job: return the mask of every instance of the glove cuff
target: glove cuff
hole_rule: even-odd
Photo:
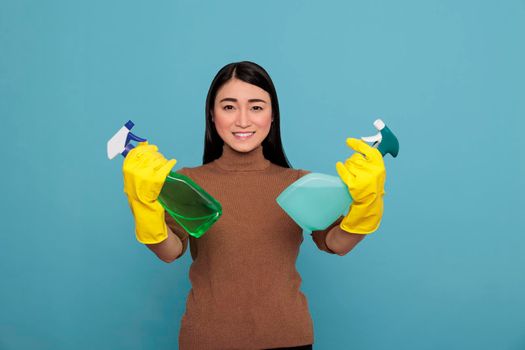
[[[137,222],[135,232],[136,238],[140,243],[145,244],[154,244],[159,243],[165,240],[168,236],[166,224],[164,223],[158,225],[158,231],[150,231],[146,232],[140,228]]]
[[[165,215],[164,210],[160,203],[156,201],[153,204],[145,205],[141,202],[137,201],[130,201],[130,206],[135,219],[135,229],[136,239],[143,244],[152,244],[159,243],[165,240],[168,236],[167,227],[165,220]]]
[[[349,211],[346,217],[341,221],[340,228],[347,232],[357,234],[371,234],[379,228],[383,213],[383,202],[382,198],[379,198],[371,204],[362,204],[352,203]]]

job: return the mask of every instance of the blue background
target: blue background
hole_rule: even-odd
[[[176,168],[202,164],[205,97],[212,78],[225,63],[249,59],[263,65],[273,78],[280,99],[283,143],[292,167],[336,175],[335,163],[351,155],[344,139],[373,134],[372,120],[382,117],[401,139],[399,158],[387,158],[386,210],[381,228],[343,258],[318,251],[311,239],[305,239],[298,262],[315,325],[315,349],[525,349],[525,237],[524,213],[525,1],[272,1],[258,2],[236,1],[3,1],[0,10],[1,225],[0,349],[175,349],[188,286],[189,254],[169,265],[159,260],[134,238],[132,217],[122,189],[121,159],[106,160],[106,141],[128,118],[136,122],[135,133],[150,138],[167,157],[178,159]]]

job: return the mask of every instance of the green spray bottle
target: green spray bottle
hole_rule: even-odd
[[[171,171],[167,176],[158,198],[158,200],[167,212],[193,237],[198,238],[202,236],[219,218],[222,214],[222,205],[208,193],[187,176]],[[134,146],[131,141],[143,142],[147,140],[137,136],[130,132],[135,124],[130,120],[107,142],[107,155],[110,160],[114,158],[119,154],[125,157]]]

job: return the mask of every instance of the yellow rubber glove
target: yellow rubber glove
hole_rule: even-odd
[[[348,213],[341,223],[340,228],[350,233],[367,234],[374,232],[379,226],[383,213],[383,204],[384,186],[386,175],[382,154],[376,149],[370,146],[363,141],[353,138],[349,138],[345,141],[349,147],[356,151],[353,155],[346,160],[344,164],[341,162],[336,162],[336,169],[341,179],[348,187],[351,196],[353,200]]]
[[[164,208],[157,200],[166,178],[170,171],[176,163],[175,159],[168,161],[158,150],[157,146],[142,142],[128,153],[123,163],[124,191],[126,193],[131,210],[135,219],[135,231],[137,240],[144,244],[149,244],[158,243],[167,238],[167,230],[165,220]]]

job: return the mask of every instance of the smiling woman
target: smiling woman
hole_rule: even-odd
[[[171,262],[182,256],[189,245],[193,262],[190,268],[191,290],[186,301],[186,310],[182,319],[179,338],[179,349],[281,349],[286,348],[311,349],[313,341],[313,324],[305,295],[300,291],[301,279],[295,265],[303,238],[303,231],[281,208],[276,201],[277,196],[292,183],[309,172],[301,169],[292,169],[286,157],[281,143],[277,94],[268,73],[254,62],[239,62],[227,65],[220,70],[211,84],[206,101],[206,126],[203,165],[191,168],[184,167],[176,171],[191,178],[223,205],[223,215],[205,235],[197,239],[188,235],[169,215],[165,216],[169,234],[167,239],[157,244],[148,245],[163,261]],[[333,254],[343,255],[352,249],[364,236],[341,231],[341,218],[326,229],[312,232],[312,238],[320,250]]]
[[[260,66],[253,62],[244,61],[229,64],[220,69],[211,83],[207,96],[205,109],[206,123],[203,164],[210,163],[222,155],[224,143],[238,151],[254,150],[254,146],[262,145],[264,157],[273,163],[287,168],[291,167],[283,149],[280,132],[280,116],[278,99],[275,87],[268,73]],[[250,142],[244,146],[237,141],[244,141],[241,136],[237,139],[233,133],[255,132],[253,136],[245,140]]]

